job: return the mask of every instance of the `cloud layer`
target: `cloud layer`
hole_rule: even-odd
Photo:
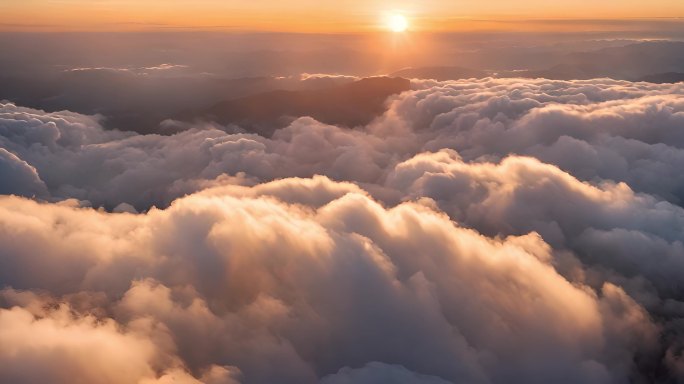
[[[0,370],[1,382],[108,383],[380,383],[551,383],[684,382],[684,277],[684,182],[680,171],[684,157],[684,86],[601,80],[567,82],[542,80],[489,80],[413,83],[413,90],[389,100],[389,111],[367,126],[352,130],[301,118],[268,138],[242,132],[238,127],[198,126],[170,137],[102,130],[100,119],[68,112],[46,113],[5,103],[0,108],[0,287]]]

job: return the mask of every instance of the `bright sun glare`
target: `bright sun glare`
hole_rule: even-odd
[[[397,13],[389,15],[387,22],[387,27],[394,32],[404,32],[408,27],[408,20],[404,15]]]

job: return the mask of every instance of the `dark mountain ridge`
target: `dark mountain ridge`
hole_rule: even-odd
[[[286,126],[294,117],[309,116],[324,123],[345,126],[350,128],[367,124],[384,111],[386,98],[410,89],[410,81],[402,78],[380,77],[370,77],[346,84],[321,89],[305,90],[276,90],[217,103],[208,109],[184,114],[180,119],[185,121],[192,120],[214,121],[223,124],[236,124],[250,131],[265,135],[271,135],[274,130]]]

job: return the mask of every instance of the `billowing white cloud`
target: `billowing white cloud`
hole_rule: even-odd
[[[11,235],[19,245],[2,257],[2,280],[21,290],[43,290],[58,296],[54,299],[102,316],[105,320],[142,333],[146,342],[196,371],[224,365],[237,365],[247,382],[308,382],[346,367],[379,360],[454,381],[488,382],[506,377],[525,382],[591,382],[603,378],[621,379],[630,374],[632,349],[646,348],[655,341],[656,328],[644,310],[617,287],[606,284],[597,294],[584,286],[571,284],[552,268],[550,247],[534,234],[500,240],[488,239],[474,231],[456,226],[448,217],[421,204],[405,203],[387,210],[363,193],[352,191],[317,207],[279,201],[276,196],[290,194],[293,180],[283,180],[261,188],[251,194],[209,191],[176,200],[168,209],[139,214],[108,214],[87,208],[39,203],[19,197],[0,198],[0,227],[5,228],[1,242],[7,244]],[[318,196],[339,185],[324,178],[300,193]],[[525,344],[525,355],[513,346]],[[82,295],[103,294],[100,300]]]
[[[680,170],[684,160],[684,86],[599,80],[566,82],[545,80],[485,79],[480,81],[416,82],[413,89],[388,101],[389,110],[368,126],[352,130],[301,118],[268,138],[214,125],[199,126],[171,136],[147,135],[103,130],[97,118],[66,112],[46,113],[6,103],[0,109],[0,193],[0,210],[0,320],[0,339],[14,348],[0,355],[0,381],[68,383],[77,377],[89,382],[186,383],[345,383],[350,382],[605,383],[683,380],[684,254],[684,183]],[[25,371],[27,363],[42,368]]]
[[[0,342],[3,346],[0,352],[0,378],[1,382],[24,383],[35,383],[44,382],[65,383],[77,381],[93,383],[131,383],[145,377],[154,377],[154,372],[150,364],[154,356],[154,345],[148,340],[142,339],[133,334],[120,332],[117,325],[113,320],[97,319],[91,316],[74,317],[67,306],[61,304],[57,309],[39,311],[34,313],[18,306],[8,309],[0,309]]]

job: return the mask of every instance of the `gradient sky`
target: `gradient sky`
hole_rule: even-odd
[[[309,0],[284,1],[280,0],[197,0],[191,1],[169,0],[1,0],[0,5],[0,30],[108,30],[157,30],[180,29],[315,32],[361,32],[381,28],[382,13],[399,9],[410,18],[413,30],[438,30],[503,29],[502,23],[518,20],[537,19],[599,19],[684,17],[684,0],[574,0],[570,1],[548,0],[431,0],[427,1],[385,0],[380,1],[346,0],[331,1]],[[521,24],[510,28],[535,28]]]

